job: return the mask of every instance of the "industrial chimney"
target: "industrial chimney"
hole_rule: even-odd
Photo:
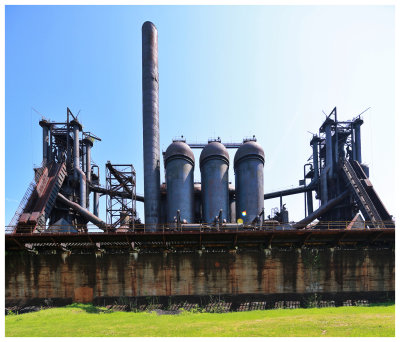
[[[143,123],[143,142],[144,164],[144,204],[145,222],[151,230],[155,230],[159,220],[160,196],[160,159],[159,126],[158,92],[159,88],[158,79],[158,37],[157,30],[153,23],[146,21],[142,27],[142,79]]]

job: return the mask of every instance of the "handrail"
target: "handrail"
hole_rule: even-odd
[[[104,229],[104,231],[95,225],[91,224],[74,226],[77,231],[71,231],[67,232],[63,231],[66,227],[71,227],[66,225],[51,225],[51,232],[47,231],[30,231],[34,235],[48,235],[62,233],[74,234],[91,233],[116,234],[130,232],[137,233],[156,234],[168,232],[180,233],[191,232],[220,232],[233,231],[237,232],[262,231],[280,231],[285,230],[300,231],[292,227],[297,223],[285,224],[274,221],[265,221],[262,226],[257,226],[238,224],[233,224],[223,225],[219,228],[213,226],[202,224],[194,224],[182,225],[178,228],[173,224],[166,224],[158,225],[155,231],[151,231],[142,224],[133,228],[128,226],[119,227],[115,230]],[[303,229],[308,231],[315,230],[345,230],[352,231],[395,228],[394,221],[358,221],[354,224],[350,219],[349,221],[319,221],[316,223],[311,223]],[[13,233],[15,226],[6,226],[7,235],[18,235],[27,233],[26,229],[21,233]],[[348,228],[352,222],[353,229]],[[148,225],[149,227],[154,228],[154,225]],[[27,225],[26,228],[33,228]],[[371,229],[371,226],[376,227]]]

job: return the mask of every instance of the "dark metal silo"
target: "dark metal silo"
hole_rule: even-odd
[[[234,162],[236,196],[236,219],[242,219],[244,223],[250,223],[262,212],[264,205],[264,166],[265,156],[262,147],[254,141],[246,141],[237,151],[235,155]]]
[[[194,154],[188,145],[182,141],[175,141],[169,145],[164,155],[164,159],[166,176],[167,198],[167,223],[173,223],[177,214],[177,210],[180,210],[180,216],[181,220],[185,219],[189,223],[194,223],[194,217]]]
[[[144,195],[145,199],[144,203],[145,223],[149,225],[149,230],[154,230],[159,222],[160,206],[160,156],[159,133],[159,120],[158,97],[159,84],[158,65],[158,41],[157,30],[153,23],[146,21],[142,27],[142,73],[143,119],[143,145],[144,167]]]
[[[226,219],[226,223],[230,221],[229,208],[229,191],[228,187],[229,183],[228,175],[229,163],[229,155],[227,150],[221,142],[214,141],[205,146],[200,155],[200,163],[202,190],[202,214],[203,222],[208,223],[213,223],[216,216],[218,216],[221,209],[222,209],[222,219]]]

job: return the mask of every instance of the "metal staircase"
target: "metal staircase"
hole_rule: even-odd
[[[63,183],[67,173],[65,163],[53,163],[44,167],[40,175],[36,175],[35,179],[37,179],[36,184],[31,183],[31,184],[20,206],[25,202],[24,208],[18,216],[17,223],[15,226],[14,233],[30,233],[39,230],[45,229],[46,220],[47,220],[53,208],[59,191]]]
[[[366,221],[370,221],[374,229],[375,228],[387,228],[384,221],[387,217],[382,218],[379,212],[376,207],[376,197],[375,202],[371,200],[367,190],[368,186],[372,188],[371,184],[365,174],[362,170],[361,166],[356,162],[351,162],[345,159],[343,162],[342,168],[345,179],[350,187],[358,205]],[[356,163],[354,169],[352,163]]]

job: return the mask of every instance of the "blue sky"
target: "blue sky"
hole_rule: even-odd
[[[5,224],[10,221],[33,176],[32,166],[41,163],[41,129],[37,123],[41,118],[32,107],[53,121],[65,120],[66,107],[77,113],[85,128],[103,139],[93,147],[92,158],[100,166],[101,182],[105,183],[105,163],[133,163],[137,172],[137,192],[143,194],[141,71],[141,25],[148,19],[157,26],[159,34],[160,130],[161,148],[164,152],[174,137],[184,135],[189,143],[219,136],[224,142],[237,141],[254,134],[266,152],[264,192],[296,186],[303,175],[303,167],[311,153],[309,131],[316,133],[324,118],[322,110],[328,113],[336,106],[340,120],[351,119],[369,106],[362,128],[363,161],[370,166],[370,179],[390,213],[395,210],[394,173],[394,6],[107,6],[6,6],[5,41],[6,72],[5,159]],[[284,198],[292,221],[304,217],[303,194]],[[279,199],[264,202],[267,213],[279,204]],[[200,180],[198,162],[199,150],[195,150],[196,162],[195,180]],[[101,197],[101,217],[105,220],[105,197]],[[138,210],[143,220],[143,205],[138,202]],[[234,181],[233,167],[230,167],[230,181]]]

